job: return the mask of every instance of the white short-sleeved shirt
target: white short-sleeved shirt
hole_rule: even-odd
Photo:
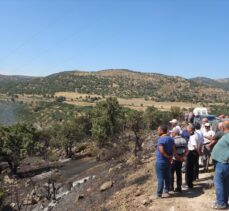
[[[196,130],[195,133],[197,133],[198,137],[198,145],[203,145],[204,143],[204,136],[201,130]]]
[[[190,136],[188,143],[188,150],[193,151],[191,150],[195,150],[195,147],[193,147],[198,145],[198,136],[195,132],[194,134]]]
[[[210,137],[208,136],[213,137],[214,137],[215,133],[213,130],[208,130],[210,131],[204,131],[206,132],[202,135],[206,136]],[[204,138],[204,144],[210,143],[210,140],[206,138]]]
[[[202,125],[200,131],[204,134],[206,131],[205,127],[206,126]]]

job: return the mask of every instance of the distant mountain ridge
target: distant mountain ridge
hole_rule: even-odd
[[[31,79],[36,78],[31,76],[15,75],[4,75],[0,74],[0,82],[2,82],[7,81],[5,82],[15,81],[19,82],[33,80]]]
[[[178,76],[169,76],[156,73],[145,73],[124,69],[109,69],[93,72],[84,72],[76,70],[57,73],[44,77],[29,78],[25,80],[19,80],[11,81],[7,84],[0,83],[0,92],[5,93],[15,93],[40,94],[44,95],[49,94],[53,95],[56,92],[64,91],[103,95],[115,96],[125,98],[134,98],[143,97],[146,99],[158,101],[177,101],[200,102],[223,102],[227,99],[229,99],[229,92],[212,85],[210,86],[208,80],[204,83],[194,79],[189,80]],[[214,80],[210,82],[213,84]]]
[[[213,87],[221,88],[229,91],[229,78],[221,79],[216,79],[216,80],[205,77],[194,77],[196,78],[192,78],[189,80],[194,81],[197,83],[202,84]]]

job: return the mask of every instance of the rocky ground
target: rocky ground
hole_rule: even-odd
[[[149,139],[144,145],[142,153],[136,158],[131,151],[123,155],[108,161],[99,161],[94,157],[89,157],[78,160],[65,161],[46,172],[36,175],[31,178],[34,185],[31,190],[30,180],[24,179],[28,184],[24,183],[24,187],[27,191],[22,198],[21,203],[21,210],[32,210],[37,211],[41,210],[70,211],[85,211],[128,210],[133,211],[137,210],[174,211],[192,211],[194,210],[209,211],[214,200],[214,189],[212,186],[212,172],[208,173],[201,173],[200,178],[195,184],[194,189],[190,191],[186,190],[179,194],[172,194],[170,198],[155,199],[154,196],[156,189],[157,181],[154,168],[155,156],[153,149],[155,143]],[[10,204],[17,211],[17,200]],[[53,193],[52,184],[56,188],[55,197],[53,197]],[[49,186],[50,196],[48,201],[47,197],[47,192]],[[52,178],[54,183],[48,181],[47,178]],[[13,182],[9,180],[4,182]],[[46,190],[46,195],[43,194]]]

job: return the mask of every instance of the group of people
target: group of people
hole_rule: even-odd
[[[181,128],[176,119],[170,120],[171,130],[168,129],[167,125],[162,125],[158,127],[158,133],[159,137],[157,141],[156,156],[156,172],[158,183],[157,192],[156,194],[157,198],[165,197],[169,197],[171,192],[182,192],[182,168],[185,168],[185,178],[186,188],[191,189],[193,188],[193,183],[199,176],[199,164],[202,164],[205,170],[207,170],[210,158],[211,157],[213,161],[215,171],[214,176],[214,183],[216,194],[216,201],[212,207],[216,209],[223,209],[228,206],[229,188],[229,121],[225,121],[218,124],[218,130],[215,132],[212,130],[207,118],[204,118],[201,123],[189,124]],[[174,175],[176,175],[176,187],[174,187]]]

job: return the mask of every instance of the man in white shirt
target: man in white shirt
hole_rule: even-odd
[[[210,128],[210,124],[208,122],[204,124],[205,128],[205,132],[203,134],[204,138],[203,153],[202,160],[203,158],[203,163],[204,171],[207,171],[208,169],[209,162],[211,154],[211,152],[207,146],[213,139],[215,135],[215,132]]]
[[[195,131],[197,143],[198,161],[199,162],[195,163],[195,170],[194,179],[198,179],[199,175],[199,164],[202,164],[203,166],[202,157],[201,158],[203,150],[204,142],[204,137],[202,131],[200,130],[201,126],[199,123],[195,123],[194,128],[195,126]]]
[[[211,131],[210,124],[211,123],[205,123],[204,127],[205,125],[205,130],[203,134],[204,138],[204,144],[206,144],[210,143],[215,134],[215,133],[212,129]]]
[[[188,148],[189,152],[187,157],[186,168],[186,182],[188,186],[188,188],[193,188],[193,182],[195,178],[196,174],[196,167],[198,163],[198,154],[199,156],[198,147],[198,135],[199,134],[195,133],[195,129],[194,125],[190,124],[191,125],[188,125],[187,129],[190,134],[190,137],[188,143]]]
[[[203,118],[201,122],[201,129],[200,129],[203,134],[205,131],[205,124],[208,123],[208,119],[207,118]]]

